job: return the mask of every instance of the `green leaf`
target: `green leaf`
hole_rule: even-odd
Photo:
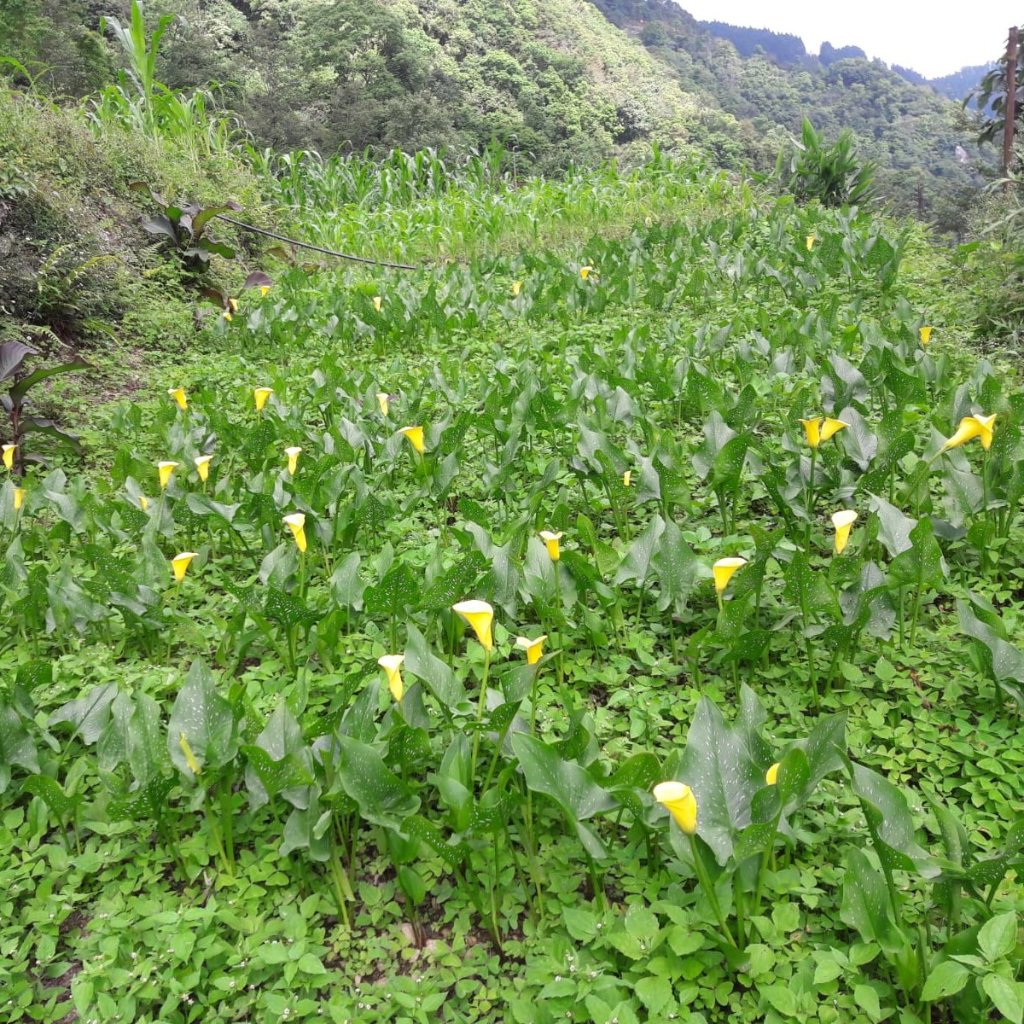
[[[754,793],[764,786],[764,766],[771,758],[758,733],[764,714],[752,692],[743,686],[743,711],[735,724],[727,724],[718,708],[707,698],[702,698],[690,727],[685,748],[674,777],[691,787],[698,801],[698,833],[713,851],[719,864],[725,864],[732,853],[739,834],[751,822],[751,802]]]
[[[648,1012],[656,1017],[660,1015],[673,1000],[672,986],[667,979],[660,977],[650,977],[642,979],[635,984],[635,991],[642,1004],[647,1008]]]
[[[375,748],[350,736],[340,735],[337,739],[340,755],[337,769],[341,784],[346,793],[359,807],[362,817],[370,822],[400,830],[403,819],[415,814],[419,808],[420,801],[411,788],[391,771]]]
[[[854,763],[852,767],[853,791],[860,798],[876,848],[876,853],[887,862],[890,867],[919,873],[923,878],[933,878],[940,873],[932,858],[916,843],[914,823],[905,797],[902,792],[881,776],[862,765]]]
[[[842,887],[842,903],[840,915],[843,922],[857,931],[864,942],[876,942],[888,953],[895,953],[905,948],[908,942],[892,917],[892,910],[884,876],[880,870],[872,866],[865,854],[856,848],[848,848],[844,860],[846,870]]]
[[[980,949],[988,961],[993,962],[1009,954],[1016,947],[1018,926],[1016,912],[1009,911],[993,917],[982,926],[978,933],[978,941]]]
[[[409,622],[407,626],[407,639],[405,668],[413,676],[421,680],[444,708],[452,709],[466,701],[466,693],[463,684],[445,662],[438,658],[430,651],[425,638],[413,623]]]
[[[921,991],[921,1000],[925,1002],[933,1002],[947,998],[962,990],[970,978],[970,971],[966,966],[951,960],[941,961],[929,974]]]
[[[995,1007],[1003,1017],[1015,1024],[1024,1024],[1024,984],[1003,977],[997,974],[986,974],[981,981],[981,986],[992,1002]]]
[[[512,747],[523,769],[527,784],[531,790],[548,796],[560,807],[576,830],[589,855],[596,858],[603,858],[606,854],[596,835],[580,824],[594,815],[614,809],[618,802],[590,777],[580,765],[573,761],[564,760],[555,748],[525,733],[515,733],[511,739]]]
[[[236,723],[231,706],[217,691],[212,675],[201,661],[195,660],[172,708],[168,728],[167,746],[171,761],[178,770],[189,777],[193,777],[193,770],[186,757],[181,740],[183,735],[202,771],[215,771],[233,759],[238,750]]]

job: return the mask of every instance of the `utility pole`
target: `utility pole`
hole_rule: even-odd
[[[1007,60],[1004,121],[1003,164],[1004,174],[1009,175],[1012,162],[1016,112],[1017,70],[1019,38],[1019,30],[1017,25],[1009,28],[1006,62]]]

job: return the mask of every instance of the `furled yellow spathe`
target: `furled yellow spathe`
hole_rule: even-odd
[[[493,651],[492,625],[494,614],[492,606],[488,603],[480,600],[466,600],[452,606],[454,611],[473,629],[479,641],[487,652]]]
[[[424,428],[419,425],[402,427],[399,432],[404,435],[417,453],[422,454],[425,452]]]
[[[15,455],[17,450],[17,445],[13,444],[4,444],[1,448],[3,465],[9,470],[13,469]]]
[[[207,482],[209,475],[209,467],[212,460],[212,455],[201,455],[194,458],[194,462],[199,478],[203,483]]]
[[[186,390],[182,387],[168,389],[168,394],[176,403],[181,410],[187,410],[188,404]]]
[[[561,532],[540,531],[539,537],[544,541],[548,554],[552,561],[556,561],[560,560],[560,541],[563,535]]]
[[[841,554],[847,545],[852,528],[858,517],[855,510],[844,509],[833,514],[831,518],[835,531],[834,548],[836,555]]]
[[[664,781],[655,786],[653,792],[655,800],[667,809],[676,823],[684,834],[691,836],[697,833],[698,807],[696,798],[690,787],[677,781]]]
[[[302,448],[298,446],[290,446],[284,449],[287,459],[287,467],[289,475],[294,476],[297,470],[299,456],[302,452]]]
[[[274,388],[264,386],[254,388],[253,392],[256,411],[261,413],[266,405],[269,398],[274,392]]]
[[[302,554],[307,550],[307,540],[304,527],[306,518],[303,513],[299,512],[284,516],[283,521],[288,526],[291,531],[297,547]]]
[[[984,450],[989,450],[993,440],[994,423],[997,414],[962,417],[956,432],[945,441],[941,450],[944,452],[959,447],[973,439],[979,438]]]
[[[180,584],[184,579],[187,571],[191,563],[198,553],[194,552],[182,552],[172,558],[171,563],[175,581]]]
[[[404,655],[385,655],[378,658],[378,664],[385,672],[390,692],[395,701],[400,702],[404,695],[404,685],[401,673],[401,667],[404,661]]]
[[[178,467],[179,463],[175,461],[162,461],[157,464],[159,484],[162,490],[167,487],[175,469]]]
[[[542,635],[534,639],[520,636],[515,639],[516,647],[524,651],[527,659],[527,664],[532,666],[539,662],[543,653],[543,645],[547,638],[547,635]]]
[[[739,557],[727,557],[718,560],[713,564],[712,571],[716,593],[721,596],[727,587],[733,575],[743,566],[747,563],[746,559]]]
[[[799,421],[804,428],[807,443],[812,449],[816,449],[824,442],[832,438],[837,433],[850,425],[846,422],[835,418],[818,418],[803,419]]]

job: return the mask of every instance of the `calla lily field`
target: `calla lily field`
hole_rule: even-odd
[[[153,358],[142,393],[85,404],[77,451],[44,434],[42,455],[22,458],[20,434],[5,436],[0,503],[4,637],[0,665],[0,1021],[646,1022],[814,1022],[927,1024],[1024,1020],[1020,880],[1024,864],[1024,400],[1019,367],[998,347],[980,352],[958,307],[953,260],[920,227],[847,208],[807,207],[658,151],[638,170],[577,172],[560,182],[423,178],[419,187],[340,188],[339,167],[300,160],[265,168],[267,189],[289,230],[317,245],[375,255],[419,269],[302,262],[282,247],[266,254],[260,283],[201,319],[194,350]],[[56,395],[82,395],[82,373],[52,381]]]

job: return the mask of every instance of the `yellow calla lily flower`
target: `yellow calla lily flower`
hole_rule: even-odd
[[[230,311],[233,313],[237,312],[239,308],[239,303],[238,299],[234,298],[228,298],[228,306],[230,307]]]
[[[579,270],[579,274],[582,280],[586,281],[593,273],[596,277],[596,273],[591,265],[581,266]]]
[[[812,251],[812,250],[817,239],[816,235],[812,234],[808,234],[805,239],[805,245],[808,252]]]
[[[228,322],[233,322],[233,315],[230,310],[225,310],[222,314],[223,319]]]
[[[26,494],[25,488],[19,487],[15,487],[13,493],[13,506],[15,511],[20,511],[23,505]]]
[[[841,430],[849,426],[847,422],[834,418],[825,418],[818,417],[809,419],[800,419],[799,421],[803,426],[807,443],[813,449],[817,449],[821,443],[828,440]]]
[[[382,296],[373,296],[372,302],[376,312],[381,312],[382,306]]]
[[[840,510],[832,515],[831,520],[835,529],[834,548],[836,555],[841,554],[847,545],[852,528],[859,515],[853,510]]]
[[[201,455],[194,458],[194,463],[199,477],[202,482],[207,482],[209,474],[209,468],[213,455]]]
[[[538,663],[542,656],[543,652],[543,647],[548,635],[542,635],[535,639],[531,639],[521,636],[516,638],[516,647],[524,651],[525,653],[528,665],[534,665]]]
[[[512,287],[512,295],[514,298],[519,296],[521,292],[523,283],[523,282],[518,280],[513,282]]]
[[[186,760],[187,765],[193,774],[198,776],[201,772],[201,766],[195,757],[190,745],[184,732],[181,732],[179,738],[179,746]]]
[[[379,392],[375,395],[380,412],[383,417],[387,417],[389,413],[389,394],[386,392]]]
[[[404,686],[401,673],[401,667],[404,661],[404,655],[386,655],[378,658],[378,664],[385,672],[390,692],[395,700],[400,703],[404,694]]]
[[[186,390],[182,387],[168,389],[168,394],[176,403],[181,410],[186,410],[188,405]]]
[[[140,508],[143,512],[147,511],[149,506],[149,502],[147,498],[143,495],[138,495],[138,501]]]
[[[418,453],[422,455],[425,451],[424,429],[421,425],[402,427],[399,432],[407,438],[414,449]]]
[[[196,556],[197,552],[182,552],[175,556],[171,561],[175,581],[180,584],[183,580],[192,561]]]
[[[13,444],[4,444],[1,448],[3,465],[9,470],[13,469],[15,455],[17,450],[17,445]]]
[[[690,787],[677,781],[665,781],[656,785],[653,790],[654,799],[668,810],[674,820],[684,834],[691,836],[697,833],[698,807],[696,798]]]
[[[554,533],[549,531],[540,531],[539,537],[544,541],[548,554],[552,561],[556,561],[560,560],[560,540],[563,535],[561,532]]]
[[[261,412],[265,407],[270,396],[274,393],[274,388],[264,386],[254,388],[253,392],[256,411]]]
[[[297,547],[302,554],[307,550],[307,540],[304,527],[306,518],[304,514],[300,512],[290,514],[283,517],[283,522],[288,526],[291,531]]]
[[[765,776],[766,785],[773,786],[777,784],[777,779],[780,765],[777,761],[767,769]]]
[[[727,557],[718,560],[713,564],[712,569],[715,589],[718,596],[722,595],[733,575],[743,566],[747,564],[747,560],[741,557]]]
[[[626,470],[623,475],[622,481],[625,488],[629,488],[631,485],[631,477],[632,475],[630,470]]]
[[[173,474],[174,470],[178,467],[179,463],[175,461],[162,461],[157,464],[159,484],[162,489],[166,488]]]
[[[921,326],[919,329],[919,338],[922,346],[926,346],[930,343],[933,330],[933,326]]]
[[[473,629],[479,641],[487,652],[493,651],[492,625],[494,614],[492,606],[488,603],[480,600],[466,600],[452,606],[453,610]]]
[[[983,449],[987,451],[992,445],[994,424],[997,414],[992,414],[988,416],[970,416],[962,418],[956,432],[945,441],[941,450],[944,452],[961,446],[974,438],[980,438]]]
[[[259,288],[260,293],[261,297],[266,297],[270,290],[270,286],[264,285]]]
[[[287,466],[288,472],[291,476],[295,475],[297,468],[299,456],[303,449],[298,446],[291,446],[284,449],[287,459]]]

